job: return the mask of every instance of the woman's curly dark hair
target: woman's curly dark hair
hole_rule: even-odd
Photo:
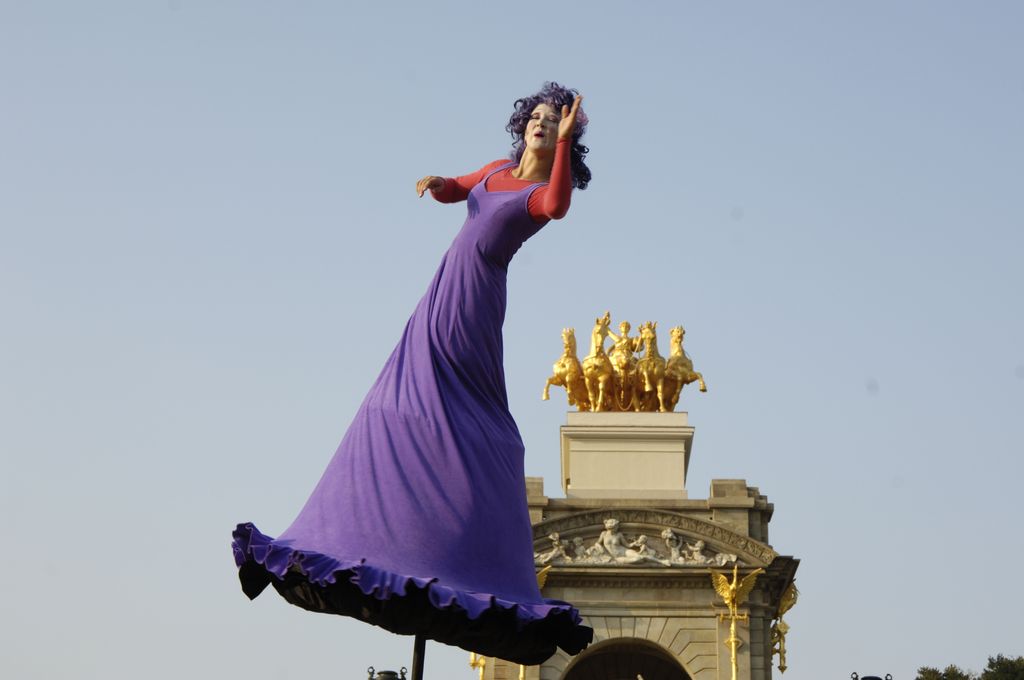
[[[509,158],[516,161],[520,161],[526,146],[524,136],[527,124],[534,109],[541,103],[548,104],[560,113],[563,105],[571,107],[575,98],[579,94],[577,90],[566,88],[554,82],[546,82],[540,91],[531,96],[515,100],[514,111],[506,128],[513,138],[513,148]],[[581,107],[577,112],[576,124],[573,132],[571,148],[571,164],[572,186],[585,190],[592,177],[590,170],[584,162],[584,158],[589,151],[588,147],[579,142],[585,132],[588,120]]]

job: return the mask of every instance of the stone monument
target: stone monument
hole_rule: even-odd
[[[526,490],[534,535],[534,556],[545,596],[572,602],[594,630],[594,644],[573,658],[560,652],[540,666],[523,667],[498,659],[475,660],[482,680],[771,680],[774,662],[784,672],[786,623],[780,618],[795,602],[794,578],[799,560],[778,554],[769,541],[768,528],[775,506],[744,479],[713,479],[706,498],[691,498],[685,488],[694,432],[686,412],[671,412],[677,400],[654,379],[645,378],[635,367],[658,352],[649,340],[654,324],[640,326],[648,355],[640,360],[615,355],[620,348],[639,350],[641,344],[628,342],[629,324],[623,324],[611,355],[612,377],[603,385],[573,368],[599,364],[610,317],[597,318],[589,357],[574,363],[575,342],[572,329],[562,331],[566,349],[546,387],[561,385],[579,412],[569,412],[561,433],[561,485],[565,498],[547,497],[543,478],[527,477]],[[674,332],[673,357],[681,355],[682,328]],[[703,380],[687,360],[691,378],[677,384]]]

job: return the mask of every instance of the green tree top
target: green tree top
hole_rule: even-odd
[[[916,680],[978,680],[978,676],[968,671],[964,671],[954,665],[949,665],[946,669],[941,671],[935,668],[927,667],[923,667],[919,668]]]
[[[965,671],[954,665],[947,666],[943,671],[930,667],[922,667],[918,669],[916,680],[1024,680],[1024,657],[1011,658],[1000,654],[995,657],[989,657],[987,666],[980,675],[974,673],[970,671]]]
[[[1024,680],[1024,657],[1009,658],[1000,654],[995,657],[988,657],[988,665],[981,675],[981,680]]]

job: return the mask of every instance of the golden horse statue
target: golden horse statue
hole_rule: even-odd
[[[670,330],[670,355],[667,361],[665,373],[665,407],[661,410],[673,411],[678,401],[681,392],[684,386],[693,382],[698,381],[700,392],[706,392],[707,388],[701,373],[695,371],[693,364],[683,348],[683,338],[686,330],[681,326],[676,326]]]
[[[563,387],[566,391],[567,401],[570,406],[576,406],[581,411],[590,411],[590,402],[584,377],[583,368],[577,356],[577,344],[573,327],[562,329],[563,355],[553,364],[553,373],[547,380],[542,393],[542,400],[548,400],[551,385]]]
[[[611,361],[605,351],[604,343],[609,333],[610,317],[610,312],[606,311],[605,315],[596,319],[591,335],[591,341],[590,354],[582,361],[582,366],[591,409],[595,411],[606,411],[612,404],[610,393],[606,393],[607,384],[612,380],[613,371]]]
[[[619,325],[619,334],[610,330],[611,320],[610,311],[596,319],[591,334],[590,352],[581,363],[578,358],[574,329],[566,328],[562,330],[563,354],[555,364],[542,392],[542,400],[548,400],[551,385],[566,388],[568,404],[582,411],[600,411],[673,412],[686,385],[697,381],[701,392],[708,391],[703,375],[695,370],[692,361],[683,348],[685,330],[681,325],[671,329],[670,355],[667,359],[660,354],[657,345],[656,322],[647,321],[638,328],[639,335],[630,337],[631,324],[624,320]],[[605,340],[610,337],[613,343],[606,352]]]
[[[637,370],[638,378],[638,391],[642,392],[635,401],[637,411],[668,411],[664,397],[666,361],[660,354],[657,347],[656,322],[646,322],[639,327],[640,337],[643,344],[645,356],[638,361]]]

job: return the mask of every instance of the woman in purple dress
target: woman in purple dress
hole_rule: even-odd
[[[588,149],[579,142],[587,123],[578,93],[548,82],[538,94],[517,101],[508,128],[515,140],[511,161],[496,161],[474,173],[457,178],[425,177],[415,187],[421,196],[428,190],[440,202],[467,200],[468,216],[408,323],[399,342],[364,401],[315,490],[292,525],[275,540],[247,523],[235,528],[233,547],[244,592],[252,599],[270,584],[288,601],[309,610],[353,616],[400,634],[414,634],[523,664],[538,664],[560,648],[573,655],[588,645],[592,634],[570,604],[542,598],[535,578],[531,530],[524,490],[524,447],[508,406],[504,377],[502,330],[505,310],[507,268],[516,250],[550,219],[562,217],[568,209],[571,188],[585,188],[591,175],[583,160]]]

